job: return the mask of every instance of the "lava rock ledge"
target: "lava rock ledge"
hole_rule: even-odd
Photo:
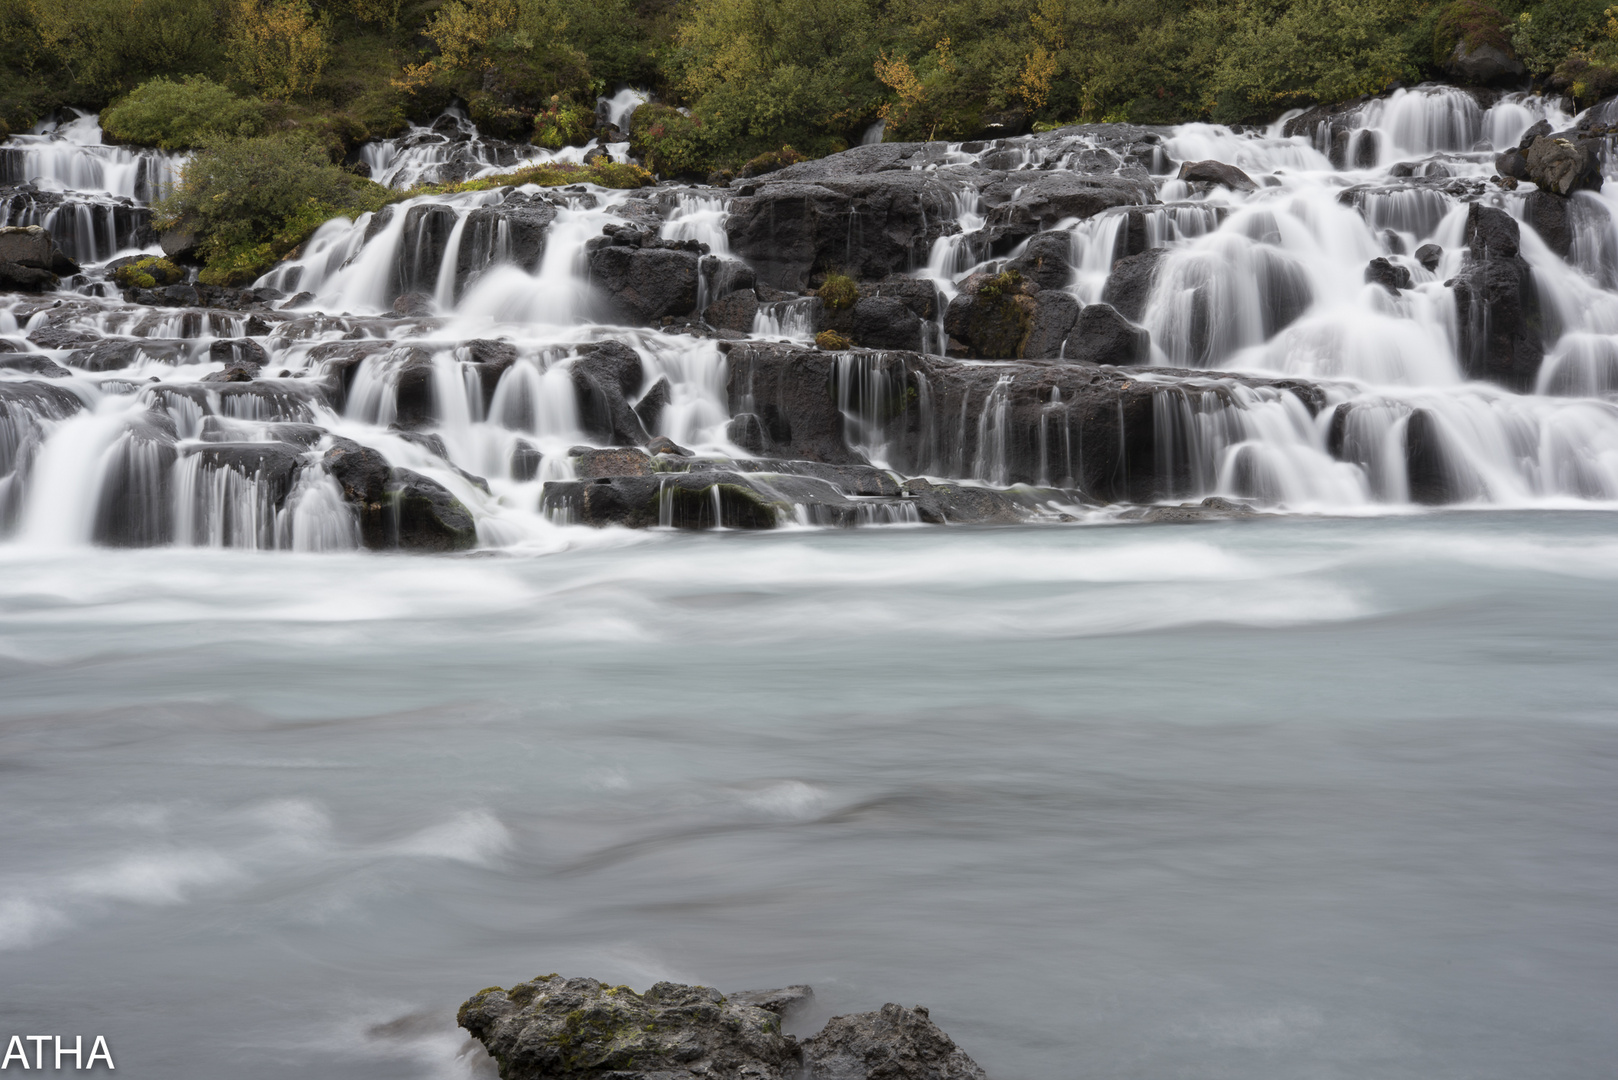
[[[458,1023],[482,1043],[497,1063],[501,1080],[883,1080],[986,1080],[986,1073],[931,1021],[925,1008],[907,1009],[891,1002],[875,1012],[833,1017],[818,1036],[801,1040],[782,1032],[782,1018],[810,1003],[812,992],[807,986],[724,995],[714,988],[659,982],[641,995],[628,987],[551,974],[505,989],[494,987],[477,992],[459,1008]]]

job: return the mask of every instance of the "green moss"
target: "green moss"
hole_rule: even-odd
[[[836,311],[852,307],[859,299],[858,285],[852,278],[845,275],[832,273],[828,275],[816,294],[828,310]]]
[[[763,153],[748,161],[740,171],[740,175],[745,178],[754,177],[774,172],[794,164],[807,160],[807,156],[789,146],[783,146],[780,150]]]
[[[558,187],[576,184],[592,184],[613,189],[633,189],[655,184],[655,178],[645,168],[625,162],[607,162],[599,159],[588,165],[576,165],[569,163],[547,163],[515,171],[447,185],[425,185],[397,195],[401,199],[426,194],[451,194],[456,192],[490,190],[508,186],[535,185],[543,187]]]
[[[164,258],[154,256],[143,258],[117,268],[113,275],[115,283],[124,288],[154,288],[160,285],[176,284],[184,280],[184,272],[172,262]]]
[[[1021,291],[1022,281],[1020,273],[1015,270],[1005,270],[980,286],[977,296],[993,300],[1014,295]]]
[[[843,351],[853,347],[851,339],[833,330],[823,330],[816,335],[815,341],[818,348],[828,351]]]

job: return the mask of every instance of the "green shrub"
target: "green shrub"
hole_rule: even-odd
[[[562,99],[559,95],[553,95],[547,107],[535,115],[533,132],[529,141],[534,145],[557,151],[565,146],[578,146],[587,142],[595,130],[596,118],[593,108]]]
[[[853,306],[859,299],[858,285],[852,278],[845,275],[833,273],[828,274],[816,294],[828,310],[841,310]]]
[[[252,280],[329,219],[376,209],[397,198],[399,194],[332,164],[327,149],[305,133],[292,133],[243,138],[212,138],[187,162],[174,192],[155,206],[154,221],[161,230],[182,223],[196,229],[206,266],[199,279],[208,284],[239,284]]]
[[[1434,63],[1443,64],[1449,59],[1458,43],[1463,45],[1469,51],[1485,46],[1493,47],[1509,53],[1512,49],[1510,21],[1495,7],[1477,0],[1456,0],[1444,8],[1434,27],[1432,58]]]
[[[205,76],[194,75],[175,82],[163,77],[148,81],[102,112],[101,125],[118,141],[173,151],[189,149],[216,135],[257,135],[264,125],[263,105],[255,99],[243,98]]]
[[[666,177],[706,176],[712,166],[712,151],[709,136],[701,120],[686,116],[673,107],[658,103],[647,103],[637,108],[630,121],[630,151],[644,161],[647,168]]]
[[[114,280],[121,288],[152,288],[180,283],[184,280],[184,272],[177,266],[165,258],[153,256],[140,259],[132,263],[118,267],[114,272]]]
[[[1549,0],[1529,7],[1518,15],[1511,33],[1512,48],[1532,74],[1543,76],[1549,75],[1575,52],[1589,49],[1602,37],[1606,19],[1604,12],[1612,0]]]

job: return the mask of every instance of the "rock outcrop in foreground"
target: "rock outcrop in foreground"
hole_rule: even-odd
[[[783,1017],[811,1001],[813,992],[806,986],[725,995],[713,988],[660,982],[641,995],[626,986],[611,987],[589,978],[567,978],[553,974],[507,988],[482,989],[461,1006],[457,1021],[484,1045],[498,1064],[501,1080],[695,1080],[986,1080],[984,1072],[929,1019],[926,1008],[907,1009],[889,1002],[876,1012],[833,1017],[819,1035],[801,1041],[781,1031]]]

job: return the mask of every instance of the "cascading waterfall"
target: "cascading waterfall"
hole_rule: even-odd
[[[1565,259],[1531,228],[1522,192],[1487,187],[1495,152],[1540,120],[1571,122],[1552,102],[1511,94],[1487,108],[1460,90],[1406,89],[1293,135],[1190,125],[1164,132],[1146,162],[1160,201],[1044,223],[1067,238],[1068,292],[1079,309],[1102,301],[1119,258],[1162,250],[1138,320],[1150,333],[1149,365],[1131,378],[1145,410],[1101,417],[1058,384],[1040,389],[1032,430],[1014,415],[1020,378],[989,361],[971,393],[942,387],[938,373],[892,352],[839,353],[833,378],[846,450],[883,469],[995,487],[1024,483],[1070,491],[1073,503],[1108,495],[1095,487],[1098,429],[1147,467],[1128,439],[1146,425],[1156,498],[1176,501],[1223,494],[1265,506],[1352,512],[1438,500],[1510,505],[1584,505],[1618,500],[1618,193],[1578,192],[1570,202]],[[647,193],[525,186],[405,199],[377,214],[331,221],[255,286],[286,298],[274,319],[211,308],[131,307],[95,275],[95,263],[152,246],[146,204],[173,182],[180,158],[102,145],[93,117],[81,113],[0,147],[5,223],[45,225],[94,280],[56,302],[8,301],[0,329],[28,359],[66,368],[50,379],[0,353],[0,528],[22,542],[204,545],[316,551],[355,548],[362,536],[343,489],[320,462],[345,439],[375,449],[393,469],[432,480],[469,509],[482,544],[546,543],[578,517],[577,496],[543,500],[547,483],[574,481],[574,448],[617,440],[606,428],[630,423],[701,455],[745,462],[731,414],[760,407],[734,391],[724,342],[674,326],[625,327],[608,318],[589,252],[625,228],[670,251],[696,250],[695,311],[751,283],[751,270],[731,256],[732,193],[700,186]],[[1451,280],[1464,269],[1467,204],[1481,197],[1523,221],[1521,251],[1538,286],[1545,354],[1530,394],[1468,380]],[[944,309],[970,273],[995,272],[1030,251],[1030,241],[1003,242],[981,184],[949,189],[946,225],[912,275],[939,297],[921,340],[945,364]],[[484,139],[454,112],[357,154],[379,180],[396,185],[502,172],[546,155]],[[1091,167],[1108,152],[1088,137],[1067,144],[1017,140],[929,147],[913,167],[951,181],[991,167],[1012,177]],[[854,494],[833,514],[756,472],[799,525],[917,521],[913,503]],[[826,314],[818,297],[760,292],[748,337],[808,344]],[[639,373],[621,389],[635,421],[600,416],[586,392],[605,342],[636,358]],[[1257,181],[1251,192],[1183,181],[1164,173],[1165,162],[1206,159],[1238,165]],[[720,524],[733,510],[661,484],[670,525]],[[601,120],[621,133],[644,95],[626,90],[597,104]],[[1364,278],[1373,258],[1409,273],[1397,292]],[[203,381],[231,362],[263,367],[250,382]],[[1315,380],[1319,402],[1263,379]]]

